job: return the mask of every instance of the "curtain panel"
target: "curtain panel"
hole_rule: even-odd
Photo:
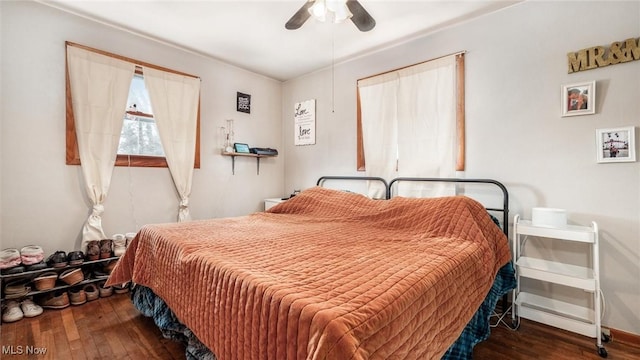
[[[117,152],[130,84],[135,70],[135,65],[131,63],[72,46],[67,46],[67,59],[69,78],[72,95],[72,104],[75,121],[76,134],[87,196],[92,204],[92,211],[82,229],[83,249],[87,241],[107,238],[102,228],[101,217],[104,210],[103,204],[107,196]]]
[[[442,178],[455,177],[456,131],[455,56],[450,56],[399,70],[398,109],[398,137],[403,140],[398,142],[398,176],[403,177],[435,177]],[[411,197],[428,197],[450,195],[454,195],[455,185],[447,183],[419,183],[401,182],[398,187],[397,193],[402,196]]]
[[[457,87],[456,78],[456,54],[372,77],[358,81],[360,104],[363,148],[366,161],[366,172],[368,176],[378,176],[389,179],[397,176],[406,177],[454,177],[456,166]],[[417,197],[451,195],[456,191],[452,184],[403,182],[399,184],[398,194],[402,196]],[[377,194],[378,189],[370,185],[369,196]]]
[[[189,198],[191,191],[193,171],[196,149],[197,123],[200,93],[200,79],[167,72],[145,67],[143,70],[145,85],[149,93],[152,108],[170,172],[180,199],[178,210],[178,222],[191,220],[189,208]]]
[[[398,124],[397,120],[398,110],[398,93],[399,81],[396,73],[391,73],[372,78],[363,80],[358,83],[361,101],[361,112],[364,153],[367,160],[366,175],[391,179],[397,177],[398,133]],[[383,198],[387,195],[385,187],[380,182],[368,182],[368,196],[372,198]]]

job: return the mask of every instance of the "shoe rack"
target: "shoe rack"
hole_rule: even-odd
[[[4,287],[7,282],[12,280],[29,278],[31,281],[26,285],[33,289],[21,297],[25,297],[42,294],[59,290],[67,289],[72,287],[83,286],[87,284],[106,280],[106,278],[86,278],[81,282],[71,285],[59,285],[60,281],[56,279],[56,286],[50,289],[42,290],[35,290],[35,286],[32,281],[39,275],[46,272],[56,272],[59,276],[65,269],[75,268],[79,267],[83,269],[83,273],[86,268],[90,268],[98,264],[105,264],[113,260],[118,260],[119,257],[114,256],[96,260],[84,261],[83,263],[71,265],[66,265],[63,267],[49,267],[41,269],[12,274],[0,274],[0,286],[2,290],[2,296],[0,299],[0,303],[5,301]]]

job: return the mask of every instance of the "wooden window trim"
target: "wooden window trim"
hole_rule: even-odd
[[[81,165],[77,141],[72,103],[68,65],[65,59],[66,105],[66,165]],[[168,167],[166,157],[133,155],[124,155],[118,154],[116,158],[115,166],[146,167]],[[66,46],[75,46],[90,51],[136,64],[136,72],[141,74],[141,67],[147,67],[176,74],[197,78],[198,77],[189,74],[165,68],[107,52],[66,41]],[[199,102],[197,116],[195,150],[194,168],[200,169],[200,104]],[[123,111],[123,116],[125,112],[135,115],[149,115],[143,113]]]
[[[464,51],[456,54],[456,110],[457,151],[456,167],[456,171],[465,171],[465,165],[465,91]],[[361,108],[361,103],[359,89],[356,85],[357,115],[357,141],[356,145],[357,149],[356,159],[357,163],[357,171],[365,171],[366,169],[362,129]],[[396,71],[413,66],[418,65],[423,63],[418,63],[360,79],[358,81],[384,74]],[[428,61],[437,60],[433,59]]]

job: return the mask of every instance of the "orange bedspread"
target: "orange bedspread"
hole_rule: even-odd
[[[372,200],[360,195],[315,187],[265,212],[242,217],[146,226],[142,228],[112,273],[108,283],[115,284],[131,280],[150,288],[167,303],[181,321],[221,359],[438,359],[459,335],[485,297],[499,268],[510,260],[507,239],[479,203],[464,197],[425,199],[396,198],[389,200]]]

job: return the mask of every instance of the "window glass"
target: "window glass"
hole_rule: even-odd
[[[148,114],[153,114],[150,100],[147,89],[146,89],[143,76],[136,73],[133,78],[130,89],[127,104],[127,111],[133,111],[142,112]]]
[[[157,126],[153,117],[149,95],[145,86],[143,76],[139,74],[135,74],[131,84],[128,98],[127,107],[123,123],[118,150],[118,154],[123,155],[132,155],[155,156],[164,157],[164,151],[160,139]]]
[[[126,114],[124,120],[118,150],[118,154],[127,155],[133,155],[156,156],[164,157],[164,152],[160,140],[157,127],[153,118]]]

